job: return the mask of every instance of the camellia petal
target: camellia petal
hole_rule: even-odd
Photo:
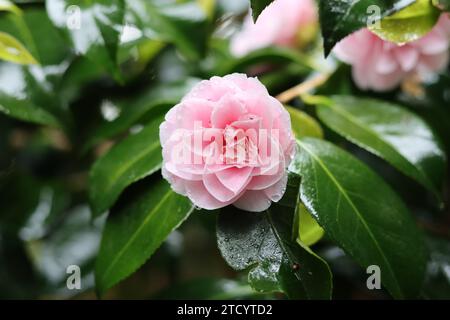
[[[367,29],[363,29],[352,34],[337,44],[334,50],[335,55],[342,61],[352,65],[353,78],[357,86],[362,89],[370,89],[376,91],[385,91],[393,89],[398,86],[401,82],[412,74],[433,73],[439,72],[447,66],[449,59],[450,36],[449,25],[450,18],[446,14],[442,14],[438,22],[430,32],[421,38],[414,41],[403,44],[398,44],[381,39],[376,35]]]
[[[233,74],[222,77],[214,77],[207,81],[202,81],[189,92],[178,105],[168,112],[165,120],[160,127],[160,138],[163,149],[163,177],[170,182],[174,191],[188,196],[196,206],[206,209],[216,209],[232,204],[244,210],[257,212],[267,209],[272,203],[280,200],[286,188],[286,169],[293,157],[295,142],[289,114],[278,100],[270,96],[265,87],[255,78],[250,78],[242,74]]]

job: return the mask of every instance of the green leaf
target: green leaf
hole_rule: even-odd
[[[48,112],[44,109],[30,103],[26,101],[17,99],[11,96],[8,96],[0,91],[0,111],[9,116],[15,118],[25,121],[43,125],[47,125],[55,127],[60,127],[60,123],[52,114]]]
[[[327,264],[306,247],[299,246],[295,241],[296,233],[294,222],[295,208],[290,208],[277,204],[272,204],[270,209],[261,213],[251,213],[242,211],[230,206],[221,211],[219,216],[217,228],[218,245],[222,255],[229,265],[237,270],[250,269],[248,276],[249,283],[256,290],[262,292],[270,292],[279,291],[283,292],[293,299],[305,298],[312,299],[330,299],[332,286],[331,273]]]
[[[8,11],[17,15],[21,15],[22,13],[21,11],[15,4],[8,0],[0,0],[0,11]]]
[[[132,183],[150,175],[160,169],[162,160],[162,153],[159,138],[159,126],[163,119],[162,117],[157,117],[139,132],[128,137],[116,145],[106,154],[97,160],[92,167],[90,174],[89,194],[93,211],[93,216],[98,216],[108,209],[117,199],[123,190]]]
[[[207,42],[209,34],[209,20],[207,14],[197,2],[192,0],[181,3],[166,2],[162,1],[156,2],[144,0],[129,0],[127,3],[127,20],[135,25],[142,30],[143,35],[151,39],[159,40],[175,44],[185,57],[191,60],[198,60],[205,54],[207,46]]]
[[[241,72],[252,66],[270,63],[274,64],[281,63],[294,63],[302,67],[307,71],[318,69],[309,57],[303,55],[297,51],[289,48],[277,47],[268,47],[253,51],[242,57],[227,57],[222,64],[218,66],[217,75],[224,75],[236,72]]]
[[[64,38],[51,22],[43,8],[33,6],[28,8],[19,16],[15,14],[8,13],[4,14],[0,20],[0,31],[7,33],[17,39],[30,53],[39,63],[41,66],[60,65],[62,61],[70,60],[72,55]]]
[[[408,298],[417,297],[421,287],[425,270],[426,256],[423,239],[405,205],[392,189],[375,173],[367,166],[346,152],[325,141],[311,138],[298,141],[299,150],[295,159],[289,169],[301,176],[300,199],[326,232],[329,237],[335,241],[364,268],[374,264],[381,268],[381,280],[383,284],[395,298]]]
[[[158,85],[146,90],[144,93],[116,102],[118,106],[122,111],[117,119],[110,122],[106,122],[100,125],[93,134],[87,143],[85,149],[88,149],[100,141],[110,138],[125,131],[138,122],[145,124],[145,118],[150,116],[151,118],[166,113],[172,107],[178,103],[182,98],[199,80],[194,78],[189,78],[179,83]]]
[[[324,235],[324,230],[317,222],[308,211],[303,203],[299,203],[297,207],[297,213],[299,217],[299,228],[298,237],[297,241],[302,244],[308,247],[318,242]]]
[[[205,13],[209,19],[212,19],[214,17],[216,6],[217,5],[216,2],[218,0],[197,0],[198,5],[200,6]]]
[[[348,35],[360,29],[369,26],[368,22],[374,22],[392,14],[412,4],[416,0],[361,0],[353,1],[331,0],[321,0],[319,7],[320,21],[324,43],[325,56],[327,56],[335,45],[335,44]],[[381,12],[371,11],[368,10],[372,8],[378,8]]]
[[[378,27],[375,23],[368,28],[382,39],[401,44],[419,39],[430,31],[434,26],[438,20],[441,12],[431,4],[430,0],[417,0],[415,3],[391,16],[386,17],[380,21]]]
[[[8,34],[0,31],[0,59],[2,59],[13,62],[21,64],[37,64],[37,62],[24,46],[16,39]]]
[[[304,137],[308,137],[323,138],[323,131],[321,127],[314,118],[313,118],[306,113],[302,111],[286,105],[286,108],[290,114],[291,120],[292,129],[297,139],[300,139]]]
[[[444,176],[446,159],[445,154],[440,145],[439,140],[428,125],[420,118],[407,110],[394,104],[372,99],[358,98],[347,96],[333,96],[329,99],[325,99],[317,110],[319,118],[330,128],[361,147],[384,159],[406,175],[414,179],[433,192],[437,198],[441,198],[439,190]]]
[[[60,84],[63,74],[67,69],[72,56],[69,51],[66,44],[56,28],[51,23],[43,9],[35,6],[25,9],[20,17],[10,13],[5,14],[0,20],[0,32],[4,32],[19,40],[39,62],[39,65],[28,66],[9,63],[0,63],[0,103],[4,109],[9,110],[9,116],[18,116],[22,120],[30,121],[42,124],[56,125],[53,118],[58,118],[58,123],[66,129],[70,126],[71,116],[64,99],[60,94]],[[36,113],[34,116],[22,114]]]
[[[118,59],[125,83],[132,83],[133,80],[141,76],[151,61],[158,57],[162,50],[166,47],[166,43],[157,40],[153,40],[142,37],[134,40],[121,43],[118,53]]]
[[[124,0],[98,0],[94,1],[64,0],[48,0],[46,3],[47,12],[54,25],[68,33],[76,52],[79,54],[85,55],[94,62],[102,66],[115,77],[116,80],[121,81],[121,75],[117,65],[117,54],[119,43],[120,34],[123,23],[125,12],[125,7]]]
[[[100,295],[139,268],[155,251],[172,231],[176,229],[189,215],[193,209],[192,205],[188,199],[174,193],[163,179],[150,184],[143,193],[129,205],[117,212],[113,212],[108,218],[104,229],[99,253],[96,261],[95,274],[97,291]]]
[[[263,10],[275,0],[251,0],[251,4],[253,20],[256,22],[257,19]]]

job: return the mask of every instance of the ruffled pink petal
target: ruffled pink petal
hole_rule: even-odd
[[[280,162],[278,166],[278,170],[275,174],[267,175],[261,175],[263,174],[253,176],[250,182],[247,187],[247,189],[252,190],[262,190],[266,189],[275,184],[281,179],[286,171],[285,167],[284,166],[284,162]]]
[[[400,64],[404,72],[409,72],[413,70],[417,64],[417,63],[419,59],[419,54],[417,50],[415,48],[408,45],[398,47],[395,51],[394,49],[394,54],[397,60]]]
[[[215,102],[219,101],[223,96],[230,93],[230,87],[227,83],[223,78],[217,77],[213,77],[209,80],[204,80],[200,82],[195,86],[191,90],[183,99],[182,101],[190,100],[194,98],[203,99],[208,101]]]
[[[349,64],[355,63],[359,61],[369,54],[372,50],[374,42],[373,40],[375,36],[371,32],[366,29],[362,29],[348,36],[339,42],[338,43],[333,50],[333,52],[340,60]]]
[[[449,39],[442,34],[433,30],[427,34],[427,35],[420,39],[413,44],[419,49],[422,54],[428,55],[439,54],[448,51],[449,43]]]
[[[252,174],[253,168],[251,167],[245,167],[241,168],[233,167],[228,169],[216,172],[216,175],[220,182],[227,188],[236,194],[246,186],[250,180],[251,172]]]
[[[278,172],[280,166],[283,167],[284,163],[284,150],[282,150],[279,141],[269,136],[268,140],[268,144],[264,143],[264,139],[259,141],[258,152],[259,150],[258,158],[260,166],[259,165],[258,171],[254,172],[254,174],[259,174],[263,175],[274,174]]]
[[[173,175],[186,180],[200,181],[203,177],[203,174],[198,173],[198,174],[191,172],[185,167],[180,166],[182,165],[176,165],[170,162],[166,162],[165,165],[165,169],[170,173]]]
[[[220,128],[224,129],[228,125],[238,120],[246,113],[246,109],[240,101],[234,98],[229,95],[225,95],[220,101],[212,113],[211,120],[212,124],[214,128]]]
[[[186,195],[185,180],[176,176],[172,175],[171,173],[166,170],[165,166],[162,166],[161,171],[162,177],[167,180],[170,184],[172,189],[177,193],[182,195]]]
[[[268,92],[264,85],[262,85],[260,81],[253,77],[248,77],[244,74],[239,74],[235,73],[235,74],[226,75],[223,79],[228,80],[232,83],[236,85],[236,89],[242,92],[243,91],[244,92],[256,94],[268,95]]]
[[[442,15],[439,21],[431,31],[420,39],[401,45],[381,39],[376,35],[367,29],[363,29],[354,33],[343,40],[335,47],[334,51],[337,57],[341,60],[352,65],[352,74],[355,84],[360,88],[365,90],[369,89],[377,91],[384,91],[393,89],[401,83],[405,78],[414,73],[426,71],[437,72],[443,69],[448,63],[450,40],[450,20],[447,15]]]
[[[418,71],[423,72],[437,72],[441,71],[445,69],[449,62],[449,54],[446,52],[442,52],[444,53],[433,55],[425,55],[421,57],[420,63],[418,67]]]
[[[214,210],[223,207],[231,203],[229,202],[223,202],[218,200],[210,194],[204,185],[202,181],[186,181],[185,184],[186,189],[186,193],[190,200],[198,207],[209,210]]]
[[[278,202],[283,196],[286,190],[286,189],[288,178],[286,171],[284,171],[282,177],[274,184],[264,190],[264,192],[269,199],[274,202]]]
[[[291,146],[291,144],[294,140],[291,123],[290,116],[286,109],[284,107],[280,112],[278,117],[274,120],[273,124],[273,128],[279,130],[279,140],[281,147],[282,150],[286,152],[286,151],[290,150]]]
[[[261,212],[266,210],[271,206],[271,202],[267,195],[263,191],[259,191],[247,190],[240,198],[232,204],[239,209],[251,212]]]
[[[280,102],[272,97],[263,95],[252,95],[241,93],[237,96],[241,99],[245,99],[247,112],[252,115],[258,116],[261,120],[262,128],[269,130],[272,128],[274,118],[278,115],[274,110],[274,108],[282,106]],[[276,100],[275,103],[272,99]],[[271,105],[274,104],[274,106]]]
[[[208,128],[211,127],[211,114],[213,113],[214,105],[210,102],[206,100],[193,98],[192,99],[184,100],[180,107],[180,111],[177,116],[177,120],[181,128],[190,129],[196,128],[196,122],[198,122],[198,127]]]
[[[207,164],[205,168],[207,174],[208,173],[216,173],[220,171],[222,171],[235,167],[234,165],[228,164],[217,163],[213,163],[211,164]]]
[[[179,112],[180,108],[180,104],[178,104],[170,109],[165,116],[165,120],[160,126],[160,137],[161,145],[164,145],[166,141],[170,138],[174,131],[178,128],[177,121],[177,113]]]
[[[355,83],[360,89],[365,90],[369,88],[369,77],[367,76],[367,72],[365,67],[364,66],[354,65],[352,69],[352,77]]]
[[[236,74],[222,78],[214,77],[198,85],[175,107],[166,115],[166,119],[160,127],[160,139],[163,159],[162,172],[163,176],[171,185],[175,192],[188,196],[195,205],[207,209],[216,209],[235,203],[237,207],[250,211],[261,211],[269,208],[271,200],[276,201],[280,198],[283,189],[285,170],[292,159],[295,143],[291,130],[289,114],[278,101],[269,95],[266,90],[256,79]],[[226,152],[234,147],[238,154]],[[266,137],[260,134],[266,132]],[[254,188],[259,190],[248,190]]]
[[[223,185],[219,180],[215,174],[208,174],[203,177],[203,181],[206,188],[211,195],[218,200],[222,202],[226,202],[229,201],[234,198],[237,194],[237,191],[236,193],[230,190]]]
[[[386,51],[380,54],[377,61],[376,60],[375,68],[376,72],[382,74],[389,74],[397,70],[398,68],[398,64],[393,53]]]
[[[260,117],[258,116],[246,115],[245,117],[241,117],[241,119],[233,122],[231,124],[232,127],[246,131],[249,130],[253,130],[256,132],[260,129],[262,125],[262,121]]]
[[[159,128],[159,136],[161,144],[162,145],[164,145],[170,138],[173,133],[177,128],[177,126],[172,123],[166,121],[162,123],[161,124]]]
[[[181,104],[177,104],[169,110],[165,116],[165,121],[170,122],[176,124],[177,122],[177,115],[181,108]]]
[[[370,79],[371,83],[371,87],[373,90],[380,91],[385,91],[393,89],[399,85],[404,76],[404,73],[400,70],[399,70],[389,74],[379,74],[375,73],[371,74],[371,78]]]

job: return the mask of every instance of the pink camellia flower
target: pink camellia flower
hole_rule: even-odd
[[[314,0],[276,0],[268,6],[262,11],[255,24],[250,14],[245,19],[242,30],[233,37],[231,43],[231,52],[236,56],[242,56],[254,50],[272,45],[276,45],[288,47],[296,47],[303,36],[307,36],[316,28],[318,17],[316,5]]]
[[[187,196],[198,207],[212,210],[232,204],[238,208],[254,212],[259,212],[267,209],[271,203],[279,201],[285,192],[287,181],[287,168],[295,153],[295,141],[293,136],[289,114],[278,100],[269,95],[265,87],[255,78],[250,78],[243,74],[233,74],[223,77],[214,77],[199,83],[175,106],[169,111],[160,127],[160,139],[163,150],[163,158],[162,173],[164,178],[168,180],[175,192]]]
[[[358,87],[362,89],[371,89],[377,91],[384,91],[392,89],[399,85],[406,77],[415,74],[421,74],[442,71],[447,65],[449,60],[450,32],[450,20],[447,15],[442,15],[435,27],[428,33],[420,39],[400,45],[395,43],[383,40],[367,29],[363,29],[352,34],[344,39],[336,45],[334,52],[339,59],[347,63],[352,65],[352,70],[353,78]]]

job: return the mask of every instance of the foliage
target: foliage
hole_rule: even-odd
[[[404,87],[386,93],[364,92],[353,85],[350,69],[327,56],[338,41],[368,24],[367,5],[379,5],[381,29],[376,31],[381,37],[400,43],[423,36],[434,25],[441,10],[449,10],[449,1],[394,0],[388,1],[319,1],[322,40],[300,49],[270,46],[236,58],[229,51],[229,34],[252,5],[254,20],[271,1],[240,0],[238,7],[221,0],[142,0],[86,1],[52,0],[32,2],[0,0],[0,211],[0,298],[69,297],[77,293],[84,297],[197,298],[278,298],[280,292],[292,299],[321,299],[362,297],[423,298],[450,298],[450,280],[445,270],[450,269],[448,162],[450,148],[449,69],[411,90]],[[231,206],[212,212],[193,207],[188,199],[175,193],[161,176],[161,149],[158,130],[165,114],[201,79],[235,72],[256,74],[273,97],[324,72],[327,77],[312,96],[300,92],[286,102],[299,149],[289,169],[288,188],[283,198],[263,213],[246,213]],[[66,267],[73,264],[83,267],[83,292],[73,292],[65,288]],[[375,294],[364,287],[367,266],[379,265],[383,289]],[[78,16],[81,28],[67,24]]]

